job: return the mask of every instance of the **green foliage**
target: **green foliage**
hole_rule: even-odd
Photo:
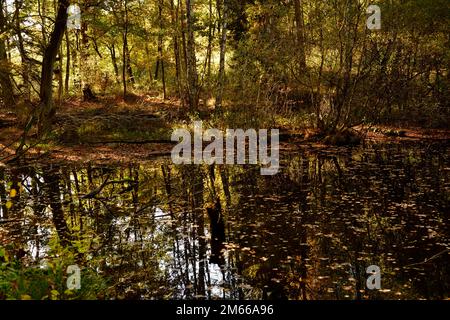
[[[69,290],[67,287],[67,277],[66,270],[69,265],[74,265],[81,255],[86,254],[92,238],[84,234],[84,240],[73,242],[70,248],[62,248],[56,239],[50,241],[50,249],[48,258],[38,264],[29,263],[15,257],[10,253],[14,251],[12,246],[0,247],[0,299],[25,300],[80,300],[101,299],[105,297],[107,290],[107,282],[94,270],[88,267],[81,267],[81,290]]]

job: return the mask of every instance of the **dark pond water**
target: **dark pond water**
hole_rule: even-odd
[[[280,174],[272,177],[261,176],[259,168],[254,166],[173,166],[168,158],[143,165],[114,166],[84,165],[40,165],[0,168],[0,245],[13,252],[24,268],[44,268],[67,251],[76,252],[74,260],[84,272],[91,269],[108,284],[97,298],[138,299],[195,299],[199,298],[256,299],[410,299],[414,298],[441,299],[449,296],[449,247],[450,179],[450,157],[448,145],[416,143],[407,144],[373,145],[358,149],[329,149],[325,151],[300,150],[282,157]],[[377,264],[381,270],[381,290],[367,290],[366,285],[366,267]]]

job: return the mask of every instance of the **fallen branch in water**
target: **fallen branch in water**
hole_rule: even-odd
[[[35,142],[35,143],[28,145],[23,144],[20,148],[16,149],[16,153],[14,154],[8,155],[0,159],[0,161],[3,161],[7,163],[12,163],[18,160],[28,152],[28,150],[30,150],[32,149],[41,143],[42,142]],[[26,146],[25,150],[23,147],[25,147]],[[14,143],[17,142],[16,140]]]
[[[448,252],[450,252],[450,249],[446,249],[436,254],[431,257],[424,260],[424,261],[408,265],[403,268],[409,268],[411,267],[420,265],[425,264],[431,261],[444,254]]]
[[[108,175],[101,185],[96,189],[95,189],[89,193],[80,197],[80,199],[93,199],[97,195],[104,189],[107,184],[110,177],[110,175]]]

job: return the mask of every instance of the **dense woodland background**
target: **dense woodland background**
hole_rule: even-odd
[[[301,0],[268,1],[246,0],[150,0],[96,1],[2,0],[0,13],[1,105],[2,112],[14,112],[24,130],[21,146],[25,144],[30,130],[38,129],[37,137],[42,137],[53,130],[55,115],[68,100],[76,98],[95,101],[104,97],[123,97],[125,101],[134,102],[146,96],[168,99],[192,118],[215,114],[239,127],[284,126],[291,128],[314,127],[325,133],[334,133],[359,124],[393,123],[399,125],[416,125],[431,127],[447,127],[449,123],[450,3],[445,0],[391,0],[387,1]],[[367,7],[371,4],[380,5],[382,14],[382,30],[370,30],[366,27]],[[78,4],[82,15],[80,28],[66,29],[68,16],[67,10],[70,4]]]

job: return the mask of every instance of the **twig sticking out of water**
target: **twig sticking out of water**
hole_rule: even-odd
[[[446,249],[436,254],[429,258],[428,258],[421,262],[408,265],[403,268],[409,268],[411,267],[420,265],[425,264],[431,261],[448,252],[450,252],[450,249]]]

